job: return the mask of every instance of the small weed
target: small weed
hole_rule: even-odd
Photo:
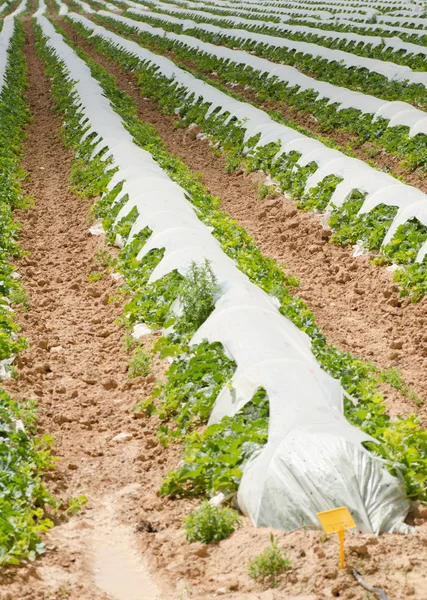
[[[95,282],[101,280],[103,276],[103,273],[101,272],[91,272],[88,277],[88,281],[91,282]]]
[[[23,310],[27,311],[30,309],[30,305],[28,296],[25,290],[21,284],[17,284],[15,288],[12,291],[10,295],[10,301],[12,305],[20,305]]]
[[[279,575],[292,568],[292,565],[289,559],[285,554],[284,549],[278,546],[277,542],[272,534],[270,536],[270,546],[266,548],[263,552],[250,561],[248,565],[249,576],[255,580],[273,587],[277,585],[277,578]]]
[[[398,370],[393,368],[389,368],[381,372],[379,379],[384,382],[388,384],[395,389],[399,391],[406,397],[412,401],[418,406],[422,405],[424,401],[419,395],[412,391],[409,385],[405,381],[402,375]]]
[[[75,498],[71,497],[68,500],[68,506],[66,510],[67,513],[73,515],[77,514],[83,507],[87,504],[88,500],[87,496],[83,495],[79,496]]]
[[[122,351],[126,353],[129,353],[138,343],[136,339],[131,335],[130,334],[126,334],[123,338],[122,343]]]
[[[269,186],[265,183],[261,183],[258,188],[258,199],[261,200],[265,199],[267,197],[273,198],[277,197],[278,193],[274,186]]]
[[[96,253],[94,259],[95,262],[99,265],[105,267],[113,266],[117,262],[115,258],[109,253],[107,249],[103,248],[99,248]]]
[[[381,149],[374,145],[370,145],[364,148],[364,152],[368,155],[368,157],[372,159],[376,157],[380,154],[381,150]]]
[[[183,312],[181,319],[181,323],[185,329],[194,330],[198,329],[201,325],[209,316],[214,309],[216,300],[220,293],[221,288],[212,269],[208,260],[205,260],[203,264],[199,265],[195,262],[192,263],[188,272],[181,285],[178,296]]]
[[[184,522],[184,526],[187,541],[191,543],[198,541],[206,544],[217,542],[230,536],[241,523],[240,517],[235,510],[227,507],[217,506],[213,506],[205,499],[198,508],[191,512]]]
[[[150,364],[151,360],[150,356],[143,347],[139,346],[134,350],[129,366],[128,372],[129,378],[135,378],[140,376],[144,377],[150,374],[151,370],[151,366]]]

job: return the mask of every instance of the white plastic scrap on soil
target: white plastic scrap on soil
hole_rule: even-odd
[[[200,98],[210,105],[205,114],[207,118],[215,109],[218,114],[228,113],[227,122],[235,117],[245,132],[244,139],[245,143],[256,135],[261,134],[255,148],[261,147],[273,142],[280,142],[281,148],[278,154],[288,154],[294,151],[301,154],[297,164],[302,167],[314,161],[318,166],[317,170],[307,178],[305,192],[315,187],[329,175],[334,175],[342,179],[331,196],[329,206],[341,207],[355,189],[366,193],[366,198],[359,212],[363,214],[382,204],[399,207],[397,213],[383,240],[382,245],[388,244],[395,234],[399,226],[414,218],[427,226],[427,204],[426,195],[420,190],[399,181],[387,173],[378,171],[363,161],[349,157],[337,150],[329,148],[322,143],[272,119],[266,112],[246,102],[237,100],[179,67],[172,61],[164,56],[156,54],[132,41],[120,36],[76,13],[70,13],[70,18],[81,23],[94,34],[106,39],[117,47],[137,57],[142,61],[156,66],[161,74],[187,89],[187,97]],[[418,251],[415,262],[421,262],[427,253],[427,240]],[[106,13],[112,18],[120,22],[123,18],[112,13]]]
[[[117,170],[109,185],[110,190],[124,179],[122,191],[116,201],[128,195],[128,200],[118,215],[118,221],[136,207],[139,215],[131,230],[129,240],[147,226],[153,233],[139,254],[139,260],[153,248],[165,248],[164,257],[152,273],[150,283],[176,269],[184,275],[195,258],[209,260],[223,291],[212,314],[194,335],[191,343],[198,343],[205,339],[221,342],[238,365],[230,387],[226,386],[217,399],[211,417],[211,423],[226,415],[232,416],[250,400],[257,389],[263,387],[267,392],[270,404],[269,436],[267,445],[246,465],[238,494],[239,506],[257,524],[291,530],[303,524],[316,524],[316,512],[342,505],[349,507],[361,532],[408,531],[404,521],[410,505],[401,482],[387,471],[382,461],[365,450],[361,443],[372,438],[348,423],[343,414],[343,392],[339,383],[321,369],[312,353],[310,339],[289,320],[280,314],[275,300],[250,281],[223,252],[219,243],[197,217],[184,189],[172,181],[149,154],[134,143],[87,66],[64,41],[45,17],[39,16],[38,21],[48,39],[48,44],[64,62],[70,75],[83,116],[90,126],[85,136],[95,131],[100,138],[93,155],[106,146]]]

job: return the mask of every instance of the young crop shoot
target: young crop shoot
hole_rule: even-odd
[[[241,523],[241,519],[236,511],[226,506],[213,505],[206,500],[184,520],[184,527],[187,541],[191,543],[196,542],[200,542],[207,544],[218,542],[230,536]]]
[[[270,545],[256,557],[249,561],[248,566],[249,576],[255,580],[260,582],[268,587],[275,587],[278,583],[280,576],[292,569],[292,564],[285,551],[278,543],[273,534],[270,535]]]

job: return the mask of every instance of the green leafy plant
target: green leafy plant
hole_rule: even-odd
[[[128,370],[128,376],[131,378],[144,377],[149,375],[151,371],[151,359],[150,355],[142,346],[138,346],[133,352],[132,355]]]
[[[117,262],[116,260],[110,253],[106,248],[99,248],[96,253],[94,259],[97,264],[103,267],[108,267],[112,266]]]
[[[91,272],[88,277],[88,281],[90,282],[94,282],[99,281],[103,278],[103,273],[99,271],[97,272]]]
[[[22,307],[22,309],[28,311],[30,308],[30,304],[28,295],[22,284],[18,283],[18,284],[14,286],[10,294],[10,301],[12,305],[18,305]]]
[[[265,184],[266,183],[261,183],[258,188],[258,200],[262,200],[267,197],[273,198],[277,197],[278,193],[274,186]]]
[[[199,541],[206,544],[218,542],[230,536],[241,523],[238,513],[234,510],[225,506],[216,506],[212,505],[206,500],[185,519],[184,526],[187,541],[191,543]]]
[[[221,288],[212,269],[209,261],[205,259],[205,261],[200,265],[193,261],[183,280],[182,281],[178,291],[178,297],[182,311],[182,315],[179,320],[180,326],[187,330],[195,331],[208,317],[214,309],[216,301],[221,291]]]
[[[68,498],[67,503],[68,505],[66,511],[68,514],[75,515],[81,511],[83,507],[87,504],[88,500],[87,496],[83,495],[79,495],[78,497],[72,497]]]
[[[255,580],[273,587],[277,584],[278,577],[285,572],[292,568],[292,563],[285,553],[284,549],[280,547],[272,534],[270,536],[270,545],[261,553],[248,562],[248,568],[249,576]]]

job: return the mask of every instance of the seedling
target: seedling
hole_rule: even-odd
[[[142,346],[138,346],[133,352],[128,371],[129,378],[144,377],[150,374],[151,370],[151,357]]]
[[[280,547],[272,534],[270,536],[270,545],[264,551],[249,562],[248,566],[249,576],[255,580],[274,588],[278,584],[277,580],[278,576],[292,568],[292,563],[285,553],[284,549]]]
[[[68,500],[68,506],[66,510],[68,514],[74,515],[81,511],[82,508],[87,504],[88,500],[87,496],[83,495],[79,496],[75,498],[71,497]]]
[[[125,353],[129,353],[135,346],[138,342],[137,341],[132,335],[128,334],[126,334],[123,338],[122,345],[122,349]]]
[[[88,277],[88,281],[91,282],[95,282],[101,280],[103,276],[103,273],[101,272],[91,272]]]
[[[187,541],[191,543],[198,541],[207,544],[220,541],[230,536],[241,523],[240,517],[236,511],[226,506],[216,506],[212,505],[206,500],[184,520],[184,526]]]
[[[18,283],[11,292],[10,297],[10,301],[12,305],[20,305],[23,310],[27,312],[30,308],[30,305],[28,296],[25,290],[22,285],[23,284]]]

